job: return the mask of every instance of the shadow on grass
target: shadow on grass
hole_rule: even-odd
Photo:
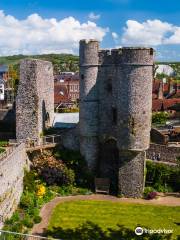
[[[59,227],[58,228],[54,228],[51,230],[46,231],[46,236],[52,237],[65,240],[70,240],[68,239],[75,240],[137,240],[141,239],[150,240],[168,240],[172,239],[170,234],[167,235],[163,234],[164,235],[156,234],[144,234],[140,236],[137,236],[134,231],[125,227],[121,225],[117,225],[117,228],[115,229],[108,228],[106,231],[96,224],[93,223],[89,221],[86,222],[75,229],[63,229]]]

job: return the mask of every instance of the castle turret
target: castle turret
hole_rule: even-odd
[[[117,70],[117,77],[119,78],[118,85],[117,110],[118,117],[119,119],[117,124],[118,126],[117,141],[119,152],[119,189],[121,193],[129,197],[141,197],[143,190],[144,180],[145,150],[149,148],[151,121],[152,95],[153,65],[153,59],[154,51],[150,48],[123,48],[122,51],[121,62]]]
[[[95,167],[98,154],[98,89],[97,85],[98,69],[98,55],[99,45],[98,41],[92,40],[87,41],[82,39],[80,42],[80,149],[81,153],[85,158],[89,166],[89,168],[94,169]]]
[[[118,134],[118,145],[119,149],[140,150],[145,150],[149,148],[150,133],[151,125],[151,116],[152,100],[153,62],[153,55],[154,57],[153,49],[149,48],[123,48],[122,50],[121,63],[117,69],[118,87],[117,107],[119,117],[118,126],[119,129]]]

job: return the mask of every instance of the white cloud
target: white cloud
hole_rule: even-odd
[[[73,17],[69,17],[59,20],[54,18],[48,19],[43,18],[37,14],[33,14],[29,16],[23,20],[19,20],[14,17],[9,15],[5,15],[3,11],[0,11],[0,55],[27,54],[57,53],[74,53],[76,50],[77,52],[79,40],[84,39],[96,39],[102,41],[108,30],[107,28],[102,28],[92,21],[88,21],[84,23],[81,23]]]
[[[117,33],[116,32],[112,32],[112,36],[114,40],[117,40],[119,37]]]
[[[168,38],[164,40],[164,43],[167,44],[180,44],[180,27],[174,27],[174,30],[173,35],[172,35]]]
[[[96,20],[100,19],[101,15],[99,14],[96,15],[94,12],[91,12],[88,17],[92,20]]]
[[[169,23],[160,21],[160,20],[155,19],[157,20],[147,20],[146,22],[140,23],[137,21],[132,20],[128,20],[126,23],[126,27],[124,28],[124,32],[121,39],[121,43],[125,45],[139,45],[152,46],[156,46],[166,44],[180,44],[180,26],[175,26]]]

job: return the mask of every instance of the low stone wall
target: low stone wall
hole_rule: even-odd
[[[25,149],[25,145],[23,143],[18,146],[14,148],[10,154],[5,158],[0,160],[0,228],[2,228],[4,220],[10,217],[13,213],[17,207],[19,203],[21,195],[23,191],[23,185],[24,167],[29,165],[28,164],[28,160]]]
[[[157,160],[165,162],[177,163],[176,162],[177,157],[180,157],[180,147],[169,146],[165,145],[155,144],[150,144],[150,148],[146,151],[146,158],[149,159],[155,160],[157,159],[153,159],[155,155],[155,158],[158,154],[160,158],[160,159]]]

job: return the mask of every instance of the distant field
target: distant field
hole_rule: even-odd
[[[69,239],[78,239],[78,232],[81,231],[81,235],[87,233],[87,229],[91,229],[91,234],[99,229],[99,231],[106,232],[107,235],[110,234],[108,229],[111,228],[113,234],[119,233],[124,230],[117,225],[123,225],[127,229],[125,234],[134,234],[134,230],[138,224],[138,226],[143,226],[150,229],[174,229],[173,240],[180,232],[178,224],[180,221],[180,215],[177,213],[180,211],[180,207],[154,206],[150,205],[146,205],[127,203],[123,203],[104,201],[94,201],[76,201],[60,203],[54,210],[48,228],[50,236],[55,236],[63,239],[67,239],[71,236]],[[83,229],[77,230],[81,224],[85,224]],[[133,238],[125,238],[125,235],[123,239],[135,239]],[[86,222],[90,221],[92,223],[90,225]],[[100,238],[89,238],[90,239],[102,239]],[[110,239],[117,239],[112,236]],[[79,237],[80,240],[84,238]]]
[[[79,57],[74,55],[68,54],[44,54],[42,55],[34,55],[30,56],[22,55],[9,56],[5,57],[0,57],[0,64],[2,64],[11,65],[9,64],[15,65],[19,64],[20,60],[24,59],[25,58],[30,58],[39,59],[52,62],[55,68],[62,71],[77,71],[78,69],[78,65]],[[59,68],[61,69],[58,69]]]

